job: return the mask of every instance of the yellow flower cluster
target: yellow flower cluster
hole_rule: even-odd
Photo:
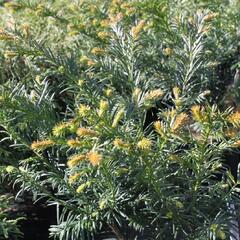
[[[74,175],[70,175],[68,179],[69,184],[73,184],[74,183],[78,180],[81,175],[81,173],[75,173]]]
[[[76,166],[82,161],[86,159],[86,156],[82,154],[76,154],[78,155],[74,155],[70,157],[67,163],[67,166],[70,168],[72,168]]]
[[[15,37],[9,34],[2,29],[0,29],[0,40],[11,41],[9,40],[14,40],[15,38]]]
[[[91,51],[92,54],[96,55],[100,55],[104,53],[104,50],[98,47],[94,47]]]
[[[133,5],[127,2],[125,2],[121,4],[120,8],[126,12],[124,13],[128,16],[129,16],[135,13],[136,12],[136,8],[134,7],[133,6]]]
[[[202,108],[202,107],[198,105],[195,105],[191,107],[191,111],[193,119],[198,122],[201,122],[206,121],[207,117],[208,116],[204,115],[204,108]]]
[[[100,24],[101,27],[109,27],[110,25],[110,19],[105,19],[101,21]]]
[[[116,114],[114,117],[112,125],[113,128],[117,127],[118,124],[120,120],[124,117],[125,111],[124,107],[123,109],[122,107]]]
[[[172,127],[172,132],[175,133],[179,130],[186,124],[188,123],[189,119],[188,115],[185,113],[179,113],[181,114],[177,115],[174,123]]]
[[[21,6],[22,5],[15,2],[9,1],[11,2],[8,2],[4,3],[4,7],[7,8],[14,10],[16,10],[20,8]]]
[[[151,149],[152,145],[152,141],[148,138],[144,137],[137,143],[137,147],[142,150],[146,150],[146,151]]]
[[[88,180],[88,182],[82,184],[77,188],[76,192],[79,193],[83,192],[85,189],[91,185],[91,184]]]
[[[168,47],[168,48],[163,49],[163,54],[166,56],[171,56],[173,53],[173,49],[172,49]]]
[[[77,131],[77,135],[81,137],[97,137],[99,134],[95,131],[88,128],[80,127],[82,128],[78,128]]]
[[[87,66],[91,67],[97,64],[97,62],[93,61],[95,60],[89,59],[87,62]]]
[[[141,97],[142,91],[140,88],[135,88],[133,91],[132,96],[133,100],[137,103],[139,99],[140,95]]]
[[[65,122],[61,122],[63,123],[59,123],[55,126],[54,127],[52,131],[54,136],[58,137],[64,135],[69,128],[69,123]]]
[[[77,139],[71,139],[67,141],[67,145],[72,148],[77,148],[83,146],[83,143]]]
[[[107,32],[101,31],[102,32],[98,32],[98,34],[97,34],[99,38],[103,40],[109,37],[109,34]]]
[[[210,13],[206,15],[203,19],[206,23],[207,22],[211,21],[219,15],[219,13]]]
[[[103,117],[106,112],[108,109],[109,105],[108,101],[102,100],[100,101],[100,105],[98,113],[99,117]]]
[[[80,104],[78,111],[78,112],[81,118],[82,117],[88,117],[90,115],[91,111],[91,109],[88,105]]]
[[[105,198],[103,201],[102,199],[99,203],[99,209],[102,210],[106,207],[107,200]]]
[[[227,129],[224,133],[226,137],[231,137],[232,138],[236,136],[239,132],[237,129]]]
[[[132,35],[134,39],[137,39],[139,35],[140,31],[141,32],[145,25],[145,21],[143,20],[141,20],[136,26],[132,27]]]
[[[175,99],[178,99],[180,95],[181,91],[179,87],[174,87],[173,90],[173,94]]]
[[[43,150],[52,146],[56,143],[52,140],[47,139],[47,140],[38,141],[34,141],[31,145],[31,148],[34,150]]]
[[[129,149],[130,145],[130,144],[125,142],[121,139],[120,138],[116,138],[113,142],[113,145],[118,148],[123,149]]]
[[[83,55],[84,56],[81,56],[79,60],[80,62],[81,63],[82,63],[86,64],[90,59],[88,57]]]
[[[240,147],[240,140],[238,140],[234,142],[232,146],[235,147]]]
[[[113,89],[111,88],[109,88],[105,90],[105,94],[107,97],[111,97],[113,94]]]
[[[5,170],[8,174],[9,174],[15,171],[16,169],[14,166],[10,165],[6,167]]]
[[[236,126],[240,126],[240,111],[237,111],[229,115],[227,119],[228,121],[229,122],[234,125]]]
[[[98,166],[101,162],[102,159],[102,155],[95,151],[90,151],[92,152],[87,153],[86,157],[90,163],[94,166]]]
[[[165,135],[164,130],[164,126],[163,122],[159,121],[155,121],[157,122],[154,122],[154,127],[156,131],[160,136],[164,136]]]
[[[9,59],[14,57],[18,55],[17,52],[11,51],[5,51],[4,53],[4,57]]]
[[[30,32],[30,27],[29,23],[24,23],[22,26],[23,32],[26,37],[28,37]]]
[[[145,101],[154,101],[160,99],[164,94],[164,92],[160,89],[155,89],[157,90],[152,90],[147,93],[144,98]]]

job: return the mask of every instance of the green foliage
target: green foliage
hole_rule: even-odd
[[[10,215],[11,199],[12,198],[8,195],[1,195],[0,198],[0,239],[10,239],[8,238],[15,239],[19,239],[19,238],[21,235],[21,233],[18,227],[18,222],[23,218],[20,218],[12,219]]]
[[[229,222],[237,216],[227,208],[229,202],[239,206],[238,182],[226,168],[223,162],[225,153],[239,146],[239,132],[240,113],[230,108],[223,110],[214,102],[216,98],[209,90],[219,87],[217,70],[228,58],[232,58],[229,68],[238,62],[237,55],[239,38],[237,21],[240,17],[236,10],[238,3],[218,1],[157,1],[153,0],[135,1],[73,1],[69,5],[66,0],[48,1],[10,1],[0,8],[2,29],[0,33],[1,54],[0,125],[2,129],[0,158],[5,165],[12,165],[11,170],[3,167],[2,174],[8,173],[11,180],[21,191],[31,192],[38,197],[44,197],[49,204],[56,204],[58,211],[58,224],[50,227],[50,235],[56,239],[93,239],[101,233],[110,232],[119,239],[226,239],[229,235]],[[155,111],[157,116],[148,118]]]

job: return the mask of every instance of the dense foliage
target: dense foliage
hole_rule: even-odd
[[[20,233],[18,222],[21,220],[23,220],[23,218],[17,217],[16,219],[16,216],[11,216],[12,214],[11,213],[13,209],[11,209],[12,207],[11,203],[12,197],[6,194],[2,194],[2,190],[1,192],[0,201],[0,239],[7,239],[11,238],[12,239],[17,239],[20,235],[21,237],[21,231]]]
[[[236,207],[240,204],[238,182],[227,168],[228,162],[223,158],[226,152],[235,151],[239,146],[240,113],[236,106],[235,91],[224,94],[233,78],[233,73],[239,62],[239,25],[240,17],[238,1],[133,0],[126,1],[118,0],[106,1],[90,0],[86,1],[44,0],[21,0],[2,3],[0,19],[1,70],[0,81],[0,116],[1,136],[0,157],[3,167],[2,173],[20,192],[32,192],[34,199],[43,198],[47,203],[56,205],[58,219],[57,224],[50,227],[50,235],[56,239],[93,239],[103,233],[110,233],[118,239],[227,239],[230,234],[230,223],[237,217],[235,212],[229,210],[229,204],[234,203]]]

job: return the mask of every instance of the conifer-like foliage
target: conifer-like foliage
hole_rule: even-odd
[[[11,206],[10,201],[12,200],[10,196],[2,194],[2,190],[1,189],[0,204],[0,239],[19,239],[17,238],[21,236],[21,233],[19,229],[18,223],[21,219],[22,220],[24,219],[19,217],[18,218],[14,219],[10,215]],[[8,167],[8,171],[9,170],[12,168]]]
[[[217,74],[218,67],[230,57],[236,56],[231,64],[237,64],[239,32],[237,22],[240,18],[237,8],[239,2],[207,1],[128,0],[84,1],[77,0],[69,2],[65,0],[51,1],[21,0],[6,2],[0,10],[1,69],[0,106],[1,145],[0,150],[1,163],[9,167],[3,167],[2,174],[8,178],[20,192],[31,192],[35,198],[44,198],[46,202],[57,206],[57,224],[50,227],[50,236],[59,240],[98,239],[104,234],[123,240],[144,239],[202,239],[228,239],[231,234],[231,224],[238,216],[228,207],[232,202],[237,209],[240,203],[238,182],[227,166],[224,155],[227,151],[235,151],[239,146],[240,113],[236,108],[219,105],[215,100],[223,80]]]

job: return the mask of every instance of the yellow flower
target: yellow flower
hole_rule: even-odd
[[[97,132],[88,128],[85,128],[81,127],[83,128],[78,128],[77,133],[78,136],[85,137],[95,137],[99,135]]]
[[[176,200],[175,203],[176,207],[179,209],[183,209],[184,205],[181,201]]]
[[[17,9],[21,8],[21,4],[19,4],[15,2],[6,2],[5,4],[4,2],[4,7],[7,8],[14,10],[19,10]]]
[[[94,166],[98,166],[101,162],[102,158],[102,155],[97,152],[93,151],[92,151],[88,153],[87,156],[88,161]]]
[[[109,19],[105,19],[101,21],[100,22],[101,27],[109,27],[110,25],[110,20]]]
[[[95,14],[97,10],[97,7],[95,5],[91,5],[90,4],[89,9],[92,14]]]
[[[30,24],[28,23],[24,23],[22,26],[23,32],[25,36],[29,36],[30,28]]]
[[[236,129],[228,129],[224,132],[225,134],[225,136],[233,138],[240,132]]]
[[[210,26],[206,26],[204,27],[199,29],[198,33],[205,33],[205,34],[209,32],[211,29],[211,27]]]
[[[192,25],[194,24],[194,18],[193,17],[189,17],[188,19],[188,23]]]
[[[113,89],[109,88],[105,90],[105,93],[107,97],[111,97],[113,93]]]
[[[107,38],[107,37],[110,35],[106,32],[100,31],[102,32],[98,32],[98,34],[97,34],[99,38],[103,40]]]
[[[57,137],[62,136],[66,133],[69,128],[69,123],[63,122],[64,123],[59,123],[56,125],[54,127],[52,131],[53,133],[53,135]]]
[[[174,101],[176,109],[179,109],[180,106],[182,106],[182,100],[180,97],[179,99],[175,99]]]
[[[235,126],[239,126],[240,124],[240,111],[237,111],[229,115],[227,119],[228,121],[229,122]]]
[[[106,203],[107,203],[106,199],[104,199],[100,201],[99,204],[99,209],[101,210],[105,208],[106,207]]]
[[[135,13],[136,12],[136,8],[132,7],[128,8],[126,10],[126,15],[129,16]]]
[[[114,24],[115,24],[121,21],[123,17],[123,15],[121,12],[117,14],[118,15],[112,16],[114,15],[110,16],[110,20],[111,22],[109,23]]]
[[[114,5],[118,5],[122,3],[122,0],[112,0],[112,4]]]
[[[145,137],[144,137],[137,143],[137,147],[142,150],[150,150],[152,146],[152,141],[149,139]]]
[[[156,131],[160,136],[164,136],[164,125],[161,121],[158,121],[154,122],[154,127]]]
[[[124,117],[125,109],[123,108],[121,108],[116,114],[113,120],[112,126],[113,128],[117,127],[118,124],[120,120]]]
[[[164,92],[160,89],[155,89],[157,90],[152,90],[147,93],[144,98],[146,102],[147,101],[154,101],[160,99],[164,94]]]
[[[86,56],[81,56],[79,61],[82,63],[87,63],[89,60],[90,59]]]
[[[84,146],[83,145],[83,143],[76,139],[71,139],[67,141],[67,145],[71,147],[72,148],[76,148]]]
[[[116,138],[113,142],[113,145],[118,148],[128,149],[130,146],[130,144],[125,142],[121,139],[120,138]]]
[[[227,239],[225,232],[223,230],[219,229],[216,234],[217,236],[217,238],[221,239],[219,240],[223,240]]]
[[[172,130],[174,133],[181,129],[184,125],[186,125],[187,122],[188,124],[189,119],[188,115],[185,113],[180,113],[176,118],[174,123],[172,127]]]
[[[108,101],[102,100],[100,101],[100,105],[99,112],[98,113],[99,117],[103,117],[106,112],[108,109],[109,105]]]
[[[36,75],[35,80],[38,84],[41,84],[41,76],[40,75]]]
[[[226,235],[224,231],[222,230],[221,229],[219,225],[217,224],[213,224],[210,226],[210,230],[215,234],[218,239],[222,240],[226,239]]]
[[[173,213],[174,212],[170,211],[166,214],[166,216],[168,219],[172,219],[173,217]]]
[[[92,22],[93,25],[96,26],[97,26],[99,22],[98,21],[97,19],[93,19]]]
[[[166,56],[171,56],[173,53],[173,49],[172,49],[168,47],[168,48],[163,49],[163,54]]]
[[[87,62],[87,66],[91,67],[92,66],[96,65],[98,63],[93,60],[89,59]]]
[[[232,147],[240,147],[240,140],[237,140],[237,141],[233,143]]]
[[[96,55],[100,55],[104,53],[104,50],[98,47],[94,47],[91,51],[92,54]]]
[[[10,41],[15,39],[15,37],[5,32],[3,31],[5,30],[0,29],[0,40]]]
[[[180,88],[178,87],[174,87],[173,90],[173,94],[175,99],[178,99],[181,92]]]
[[[82,161],[86,159],[86,156],[82,154],[76,154],[78,155],[74,155],[70,157],[67,163],[67,166],[70,168],[72,168],[76,166]]]
[[[134,39],[138,39],[136,38],[140,35],[139,34],[142,30],[144,28],[145,22],[146,21],[142,20],[135,26],[131,28],[133,29],[130,31],[132,31],[132,35]]]
[[[17,52],[11,51],[5,51],[4,53],[4,57],[9,59],[14,57],[18,55]]]
[[[91,111],[91,109],[88,105],[80,104],[78,111],[79,115],[82,117],[86,117],[90,115]]]
[[[81,175],[81,173],[75,173],[74,175],[70,175],[68,179],[69,184],[72,184],[76,182]]]
[[[123,9],[126,9],[131,7],[130,3],[125,2],[123,3],[122,3],[120,7]]]
[[[13,170],[17,169],[13,166],[10,165],[5,168],[6,172],[10,174],[11,173],[15,171]]]
[[[170,154],[168,158],[169,160],[175,162],[175,161],[179,160],[179,156],[176,154]]]
[[[206,15],[203,19],[203,21],[209,22],[210,21],[217,17],[219,14],[220,13],[210,13]]]
[[[48,139],[46,140],[39,141],[35,141],[31,144],[31,148],[34,150],[43,150],[54,145],[56,143],[52,140],[48,140]]]
[[[198,122],[201,122],[203,120],[202,109],[201,111],[201,106],[197,105],[195,105],[191,107],[191,112],[194,120]]]
[[[91,184],[88,180],[88,182],[82,184],[77,188],[76,192],[79,193],[83,192],[85,189],[91,185]]]
[[[84,85],[85,81],[83,79],[79,79],[77,85],[78,83],[78,86],[82,87]]]
[[[133,100],[137,103],[139,99],[140,95],[141,97],[142,91],[140,88],[135,88],[133,91],[132,96]]]

